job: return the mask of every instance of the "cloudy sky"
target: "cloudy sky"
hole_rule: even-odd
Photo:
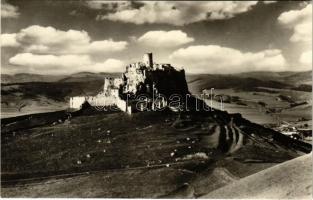
[[[302,71],[311,70],[312,64],[312,4],[308,2],[283,2],[269,1],[265,2],[251,1],[200,2],[190,1],[137,1],[133,2],[93,1],[74,0],[70,1],[61,0],[57,1],[49,0],[1,0],[1,19],[2,23],[1,44],[1,73],[71,74],[82,71],[99,72],[118,72],[123,71],[126,64],[142,60],[142,54],[146,52],[153,52],[155,62],[162,63],[171,63],[175,66],[184,68],[187,73],[237,73],[251,71]]]

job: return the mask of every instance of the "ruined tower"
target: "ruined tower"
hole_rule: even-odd
[[[105,78],[104,81],[103,92],[106,93],[107,93],[110,85],[111,84],[109,78]]]
[[[143,63],[147,66],[149,67],[153,67],[153,58],[152,53],[145,53],[143,57]]]

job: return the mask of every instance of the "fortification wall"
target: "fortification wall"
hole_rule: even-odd
[[[115,99],[113,96],[109,96],[100,95],[96,96],[90,96],[86,98],[88,99],[86,99],[91,106],[109,106],[114,104],[116,100]]]
[[[131,108],[127,105],[127,102],[119,98],[120,97],[110,96],[98,95],[96,96],[81,96],[71,97],[70,100],[70,108],[75,109],[81,109],[82,104],[86,101],[92,106],[110,106],[115,105],[121,110],[128,113],[131,112]]]
[[[127,112],[127,102],[119,98],[116,98],[116,102],[115,102],[117,107],[123,111],[123,112]]]
[[[126,79],[124,85],[124,93],[133,93],[135,94],[137,90],[138,85],[145,82],[146,77],[145,74],[145,70],[143,70],[136,68],[128,68],[124,75]]]
[[[70,100],[70,108],[75,109],[80,109],[82,105],[85,101],[87,99],[83,96],[78,96],[74,97],[71,97]]]
[[[152,53],[145,53],[143,57],[143,62],[146,66],[151,67],[153,66],[153,58]]]

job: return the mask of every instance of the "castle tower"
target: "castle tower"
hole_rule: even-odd
[[[153,58],[152,53],[145,53],[143,57],[143,63],[147,66],[149,67],[153,67]]]
[[[106,93],[107,93],[108,90],[110,85],[110,81],[109,78],[104,78],[103,92]]]

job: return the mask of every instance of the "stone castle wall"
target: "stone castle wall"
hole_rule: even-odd
[[[70,100],[70,108],[75,109],[80,109],[82,105],[86,100],[86,97],[84,96],[74,96],[76,97],[71,97]]]
[[[92,106],[97,107],[112,106],[114,105],[118,107],[121,111],[126,112],[131,112],[131,110],[127,104],[127,102],[118,97],[110,96],[100,96],[96,95],[98,96],[81,96],[71,97],[70,100],[70,108],[75,109],[81,109],[84,102],[86,101]]]

